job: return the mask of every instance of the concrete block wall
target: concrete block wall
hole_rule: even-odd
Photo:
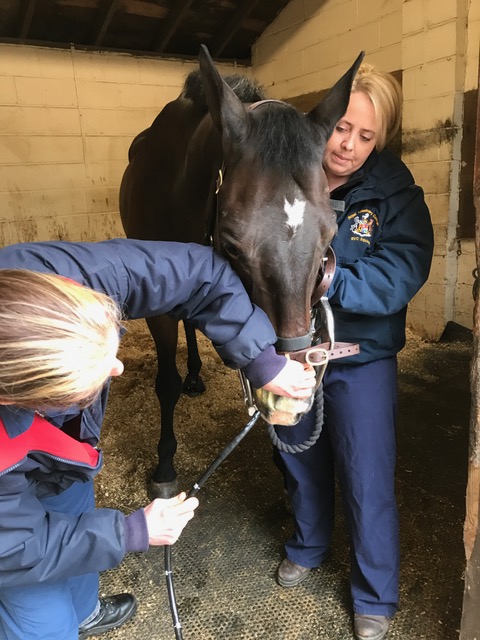
[[[410,304],[408,321],[412,328],[429,338],[438,339],[449,319],[471,328],[473,307],[471,271],[475,265],[473,241],[461,242],[457,237],[459,178],[461,163],[460,147],[463,121],[462,102],[464,92],[478,87],[479,32],[480,3],[470,0],[336,0],[292,0],[255,44],[253,60],[254,75],[268,88],[271,95],[280,99],[288,99],[329,88],[353,61],[360,50],[365,50],[367,61],[386,71],[402,71],[404,96],[403,115],[403,158],[424,190],[435,228],[435,256],[429,281]]]
[[[118,213],[118,189],[127,161],[128,148],[134,136],[149,125],[164,105],[178,95],[187,74],[199,65],[195,62],[139,58],[129,55],[111,54],[0,44],[0,246],[25,241],[59,239],[74,241],[95,241],[124,235]],[[232,73],[231,67],[223,66],[219,70]]]

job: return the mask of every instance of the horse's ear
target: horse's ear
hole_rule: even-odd
[[[339,79],[317,106],[308,113],[308,117],[323,128],[326,132],[326,140],[330,137],[336,124],[346,112],[348,106],[352,83],[366,52],[362,51],[348,71]]]
[[[245,137],[248,121],[244,106],[241,101],[219,74],[205,45],[201,45],[199,56],[199,62],[201,74],[203,81],[208,108],[214,123],[220,133],[233,141],[239,142]]]

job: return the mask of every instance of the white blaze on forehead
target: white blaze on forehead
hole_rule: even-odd
[[[306,203],[305,201],[295,198],[292,205],[285,197],[284,210],[287,216],[287,225],[295,231],[298,226],[302,224],[303,220]]]

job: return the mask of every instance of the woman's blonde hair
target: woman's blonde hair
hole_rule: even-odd
[[[385,146],[396,134],[401,124],[402,96],[402,91],[400,85],[393,75],[379,70],[367,63],[363,63],[359,68],[352,85],[351,92],[362,92],[368,96],[373,104],[379,125],[379,129],[377,133],[376,148],[380,152]]]
[[[98,395],[110,375],[118,347],[121,316],[119,308],[108,296],[59,276],[18,269],[0,269],[0,404],[7,403],[21,407],[39,410],[51,408],[64,408],[74,405],[85,407]]]

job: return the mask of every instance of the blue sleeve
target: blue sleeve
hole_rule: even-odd
[[[386,204],[390,209],[384,226],[372,252],[350,262],[347,257],[338,256],[336,272],[327,294],[332,305],[340,307],[344,312],[372,316],[386,316],[396,313],[406,306],[427,280],[429,274],[433,252],[433,231],[429,212],[423,196],[423,191],[417,186],[413,185],[398,196],[393,198]]]
[[[41,242],[12,245],[0,250],[0,268],[23,268],[60,274],[108,294],[121,306],[126,318],[132,319],[167,314],[179,319],[190,319],[211,341],[225,364],[233,368],[244,368],[276,341],[275,332],[265,313],[251,302],[239,278],[227,262],[210,248],[194,244],[134,240],[121,238],[97,243]]]

